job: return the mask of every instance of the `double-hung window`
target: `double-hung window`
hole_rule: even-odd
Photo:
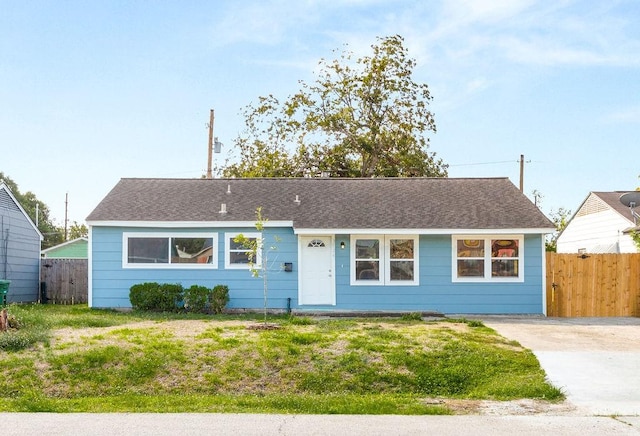
[[[452,240],[453,252],[453,281],[490,281],[494,282],[509,281],[523,281],[523,236],[492,236],[466,235],[464,236],[453,236]]]
[[[416,269],[417,261],[417,239],[411,238],[393,237],[387,239],[388,249],[388,265],[386,278],[388,283],[399,282],[413,282],[417,281],[417,273]]]
[[[217,268],[217,234],[205,233],[162,233],[124,232],[123,237],[123,253],[122,262],[124,268]]]
[[[355,265],[355,280],[370,283],[381,283],[383,277],[381,265],[381,238],[371,238],[363,238],[352,240],[352,246],[355,247],[355,257],[354,261]]]
[[[390,235],[351,235],[351,283],[355,285],[419,285],[418,268],[418,237],[411,235],[402,235],[398,236]]]
[[[230,269],[249,269],[252,263],[254,268],[261,268],[261,254],[260,245],[262,240],[260,233],[253,232],[249,233],[225,233],[225,268]],[[238,240],[239,235],[243,235],[244,243]],[[257,248],[254,254],[252,247]]]

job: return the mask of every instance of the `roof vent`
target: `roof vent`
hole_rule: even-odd
[[[224,203],[222,203],[221,206],[221,208],[219,212],[221,214],[227,214],[226,204]]]
[[[299,195],[296,195],[295,197],[294,204],[295,202],[298,206],[301,202],[301,200],[299,199]]]
[[[226,193],[229,194],[231,194],[231,189],[230,184],[228,184],[227,191]]]

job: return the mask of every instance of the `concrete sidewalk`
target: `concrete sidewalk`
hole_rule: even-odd
[[[166,436],[215,435],[219,436],[326,435],[372,436],[381,435],[421,435],[430,434],[443,436],[467,434],[501,436],[538,436],[548,434],[560,434],[564,436],[579,436],[612,434],[621,435],[638,435],[640,431],[640,417],[629,418],[558,416],[482,416],[478,415],[448,416],[306,415],[211,414],[74,414],[24,413],[0,413],[4,436],[46,436],[79,435],[104,436],[132,436],[143,435]]]

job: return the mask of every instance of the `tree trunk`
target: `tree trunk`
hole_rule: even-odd
[[[7,309],[2,309],[0,312],[0,332],[6,332],[8,328],[8,316]]]

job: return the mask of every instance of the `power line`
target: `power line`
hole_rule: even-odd
[[[489,165],[497,164],[512,163],[519,163],[519,160],[507,160],[509,161],[504,161],[484,162],[475,163],[455,164],[449,164],[450,167],[465,166]]]
[[[481,162],[477,163],[459,164],[453,164],[448,166],[451,167],[469,166],[488,165],[501,164],[510,163],[519,163],[520,167],[520,174],[519,178],[520,178],[519,188],[522,193],[524,193],[524,163],[531,163],[531,160],[525,161],[522,153],[520,159],[516,161],[510,160],[503,161]]]

